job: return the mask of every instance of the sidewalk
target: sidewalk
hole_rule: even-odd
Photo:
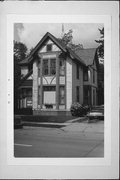
[[[78,132],[83,132],[81,133],[87,132],[91,133],[89,132],[96,133],[104,133],[104,121],[99,121],[91,123],[87,123],[89,122],[86,120],[82,122],[76,122],[68,125],[68,126],[61,128],[65,131]]]
[[[77,117],[79,118],[74,118],[71,120],[69,120],[63,123],[51,122],[34,122],[22,121],[24,127],[25,126],[29,126],[42,127],[40,126],[45,127],[51,127],[55,128],[53,127],[59,128],[70,125],[73,123],[77,122],[81,122],[87,119],[85,118],[87,117]]]
[[[104,133],[104,121],[97,121],[89,123],[88,122],[86,117],[80,117],[75,119],[69,120],[68,121],[64,123],[60,123],[44,122],[23,122],[23,126],[30,126],[37,127],[54,128],[60,128],[61,130],[72,132],[80,132],[84,133],[85,132],[100,133]]]

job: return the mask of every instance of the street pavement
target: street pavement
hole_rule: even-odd
[[[89,123],[87,121],[79,122],[77,121],[73,122],[71,121],[65,124],[64,122],[65,126],[58,128],[40,127],[36,127],[24,126],[23,129],[16,129],[14,135],[14,156],[17,157],[104,157],[104,122],[102,121],[95,122]]]

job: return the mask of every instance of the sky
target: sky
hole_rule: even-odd
[[[19,23],[15,23],[14,26],[14,40],[24,43],[27,46],[28,50],[35,47],[35,46],[47,32],[51,33],[52,34],[57,38],[61,38],[62,32],[62,24],[60,23],[48,23],[44,24],[40,23]],[[99,44],[94,41],[100,38],[100,33],[98,29],[98,28],[102,29],[103,25],[104,24],[86,23],[87,24],[79,23],[68,23],[70,24],[65,23],[64,25],[63,23],[64,29],[64,33],[67,33],[71,28],[73,32],[73,34],[72,32],[73,38],[72,42],[75,44],[83,44],[83,47],[86,48],[94,48],[98,46],[98,45]]]

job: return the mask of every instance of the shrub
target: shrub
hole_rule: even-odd
[[[89,105],[83,105],[83,107],[85,114],[86,115],[90,110],[91,109]]]
[[[84,110],[82,105],[78,103],[76,103],[76,102],[72,104],[70,109],[72,116],[83,116],[84,112],[83,113]]]
[[[70,109],[72,116],[76,116],[80,117],[86,115],[87,113],[90,109],[91,108],[87,105],[84,105],[84,106],[77,102],[76,102],[72,104]]]

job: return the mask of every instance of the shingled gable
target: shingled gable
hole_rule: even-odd
[[[97,54],[97,49],[95,48],[90,48],[88,49],[80,49],[75,51],[75,52],[79,57],[80,58],[83,60],[86,65],[86,66],[90,66],[93,65],[95,58]]]
[[[84,66],[85,66],[85,64],[83,60],[73,51],[65,45],[58,39],[48,32],[47,32],[35,47],[27,58],[26,58],[19,63],[21,65],[26,65],[33,61],[35,59],[33,58],[35,54],[37,51],[38,50],[42,47],[44,43],[46,43],[47,40],[50,39],[60,48],[63,52],[68,53],[69,56],[74,60],[75,60]]]

